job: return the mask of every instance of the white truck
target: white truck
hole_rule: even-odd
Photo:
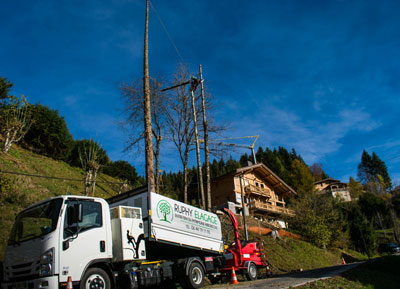
[[[219,268],[224,267],[223,244],[220,219],[214,214],[149,191],[145,187],[104,200],[100,198],[77,196],[58,196],[30,206],[18,214],[10,236],[4,259],[4,282],[1,289],[66,288],[68,279],[72,280],[73,288],[123,288],[138,288],[158,285],[169,280],[177,280],[186,288],[200,288],[203,284],[205,275],[217,272]]]

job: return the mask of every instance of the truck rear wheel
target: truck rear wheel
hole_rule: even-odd
[[[186,275],[186,288],[196,289],[202,287],[204,283],[205,275],[204,270],[200,263],[196,262],[192,262],[189,268],[188,275],[187,277]]]
[[[84,275],[80,283],[80,289],[111,289],[111,284],[110,279],[107,273],[103,270],[99,268],[89,268]]]
[[[247,268],[246,277],[249,281],[252,281],[257,279],[257,275],[258,271],[257,266],[254,264],[256,263],[250,262]]]

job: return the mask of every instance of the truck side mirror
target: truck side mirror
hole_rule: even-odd
[[[68,218],[67,222],[69,226],[82,221],[82,204],[75,204],[72,206],[67,208],[68,211]]]
[[[79,204],[74,204],[73,217],[74,223],[77,223],[82,222],[82,204],[78,203]]]

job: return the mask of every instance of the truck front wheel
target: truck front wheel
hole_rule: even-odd
[[[109,289],[111,288],[111,284],[110,279],[107,273],[103,270],[99,268],[91,268],[86,271],[80,283],[80,289]]]
[[[194,262],[190,265],[189,269],[188,274],[186,281],[187,288],[195,289],[203,287],[205,276],[204,270],[200,263],[196,262]]]

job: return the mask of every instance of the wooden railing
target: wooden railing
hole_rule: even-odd
[[[256,194],[261,195],[268,198],[271,198],[271,192],[268,190],[264,188],[258,187],[250,184],[245,186],[245,192],[248,194]]]
[[[277,213],[282,214],[293,217],[294,215],[295,217],[295,213],[293,210],[282,207],[276,206],[270,204],[257,201],[252,201],[248,204],[250,210],[258,209],[273,213]]]

